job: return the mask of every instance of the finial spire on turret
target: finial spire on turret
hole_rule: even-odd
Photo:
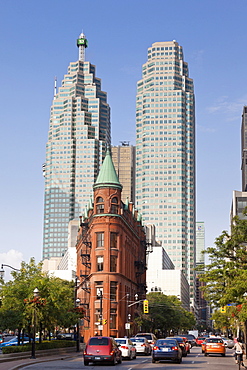
[[[82,32],[77,40],[77,45],[79,49],[79,60],[81,61],[85,61],[85,48],[87,48],[88,44],[88,42],[84,33]]]

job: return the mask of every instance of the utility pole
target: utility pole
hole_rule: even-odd
[[[129,320],[129,314],[128,316],[129,310],[129,293],[126,294],[127,300],[126,315],[126,326],[125,324],[126,332],[127,337],[129,332],[130,327]]]
[[[99,294],[100,304],[100,336],[102,336],[102,332],[103,320],[101,319],[103,319],[102,315],[103,317],[102,308],[102,301],[103,299],[102,290],[100,290],[100,296]]]

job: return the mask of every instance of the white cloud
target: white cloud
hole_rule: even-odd
[[[238,118],[241,116],[243,107],[245,105],[247,105],[247,97],[246,95],[241,98],[237,99],[234,101],[230,101],[228,96],[223,96],[219,97],[215,103],[211,106],[207,108],[208,113],[212,114],[217,113],[222,113],[228,116],[227,118],[229,122],[230,121],[235,120],[237,116]]]
[[[20,252],[13,249],[12,249],[7,252],[3,253],[0,253],[0,265],[5,264],[17,269],[21,268],[20,267],[20,265],[23,260],[23,254]],[[5,272],[4,276],[4,280],[7,281],[11,279],[12,278],[11,273],[12,269],[8,267],[3,266],[3,268]]]

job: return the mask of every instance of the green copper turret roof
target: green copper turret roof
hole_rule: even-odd
[[[94,186],[94,190],[95,188],[104,187],[115,187],[121,189],[122,189],[122,185],[120,183],[114,166],[112,161],[111,154],[109,149],[107,149],[106,155],[99,173],[95,183]]]

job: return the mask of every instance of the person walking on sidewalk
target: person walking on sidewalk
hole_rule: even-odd
[[[243,360],[244,346],[244,345],[238,337],[236,340],[235,346],[234,344],[233,350],[235,350],[235,358],[236,364],[238,363],[237,358],[239,355],[240,357],[241,365],[244,366]]]

